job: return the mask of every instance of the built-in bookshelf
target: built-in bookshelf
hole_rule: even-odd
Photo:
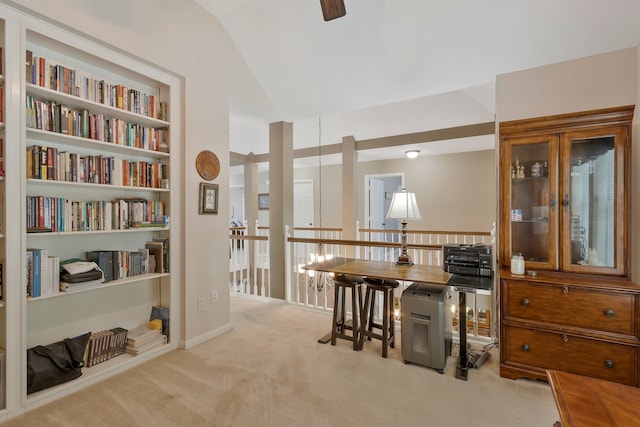
[[[44,249],[47,254],[40,264],[44,268],[45,260],[52,257],[63,263],[67,260],[88,260],[88,253],[97,251],[119,256],[119,276],[114,280],[85,282],[91,285],[74,292],[61,284],[59,288],[41,295],[39,286],[37,296],[27,273],[26,348],[71,336],[115,328],[132,329],[148,321],[153,306],[170,307],[171,277],[169,271],[147,271],[150,255],[146,243],[160,238],[171,244],[170,122],[165,114],[170,87],[114,63],[109,63],[77,48],[60,42],[48,35],[28,30],[26,36],[25,63],[25,189],[26,266],[29,272],[33,265],[29,262],[33,247],[38,254]],[[56,393],[55,387],[27,396],[28,403]],[[111,364],[126,364],[138,357],[124,354],[114,359]],[[88,367],[77,382],[87,381],[94,373],[93,367]],[[166,345],[154,349],[156,353],[174,346]],[[140,210],[126,208],[128,204],[141,206]],[[96,373],[104,373],[103,366]],[[52,316],[53,312],[66,314]]]
[[[179,341],[179,272],[171,255],[172,243],[180,240],[180,213],[179,198],[181,118],[179,103],[181,87],[179,76],[91,39],[0,3],[0,287],[0,348],[7,351],[0,361],[0,420],[52,401],[176,348]],[[106,361],[84,368],[81,378],[31,394],[26,394],[26,350],[37,345],[44,345],[88,332],[99,333],[123,329],[131,330],[147,323],[158,306],[169,315],[167,340],[145,352],[112,354]],[[65,292],[55,281],[65,261],[86,260],[96,253],[108,254],[117,265],[105,281],[103,276],[92,285]],[[40,268],[46,263],[47,291],[36,296],[30,287],[30,259],[37,251]],[[13,40],[10,46],[4,46],[7,39]]]

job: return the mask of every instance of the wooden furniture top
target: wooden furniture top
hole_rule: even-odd
[[[511,273],[509,269],[500,269],[499,274],[501,279],[507,279],[524,280],[536,283],[550,283],[570,286],[574,285],[593,288],[600,290],[605,289],[621,291],[629,291],[635,293],[640,292],[640,286],[627,278],[617,277],[585,275],[551,271],[537,271],[535,276],[527,274],[521,275],[515,275]]]
[[[635,387],[612,382],[555,370],[547,370],[547,377],[550,384],[563,427],[572,427],[629,426],[636,425],[640,419],[640,407],[638,403],[640,399],[640,389]]]
[[[333,258],[333,259],[310,264],[303,267],[305,269],[325,272],[329,272],[385,279],[431,283],[445,286],[452,274],[443,271],[441,267],[422,265],[397,265],[393,262],[376,261],[345,258]]]

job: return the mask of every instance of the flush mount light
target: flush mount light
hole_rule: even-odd
[[[419,156],[420,150],[409,150],[405,152],[405,153],[408,158],[413,159]]]

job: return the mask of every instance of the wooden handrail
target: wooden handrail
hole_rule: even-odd
[[[361,240],[328,239],[306,238],[289,237],[287,242],[300,243],[312,243],[316,244],[320,243],[330,245],[359,246],[383,247],[400,248],[402,243],[396,242],[385,242]],[[435,250],[441,250],[443,245],[434,245],[416,244],[408,243],[407,247],[412,249]]]
[[[408,229],[407,234],[423,234],[446,235],[453,235],[451,234],[466,236],[470,235],[483,236],[491,236],[491,232],[481,231],[445,231],[423,230],[414,230]],[[312,227],[294,227],[294,230],[301,231],[343,231],[343,229],[339,227],[328,227],[324,228]],[[387,229],[369,229],[361,228],[358,232],[364,233],[368,232],[383,233],[397,233],[402,230],[396,229],[391,230]],[[230,227],[230,230],[246,230],[246,227]],[[259,226],[258,229],[269,229],[269,226]]]
[[[409,229],[406,234],[423,234],[446,235],[453,235],[451,234],[467,236],[469,235],[484,236],[489,236],[492,234],[489,232],[459,231],[440,231],[418,230],[413,230]],[[375,229],[360,229],[359,232],[363,233],[367,232],[384,233],[397,233],[402,230]]]
[[[262,241],[266,241],[268,240],[268,236],[247,235],[229,235],[230,240],[241,240]]]
[[[297,231],[343,231],[343,229],[341,228],[333,228],[329,227],[325,228],[307,227],[294,227],[294,230]]]

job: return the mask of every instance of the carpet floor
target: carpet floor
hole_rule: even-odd
[[[380,341],[366,342],[363,351],[353,351],[350,342],[339,340],[336,346],[316,342],[330,329],[330,316],[279,304],[268,304],[232,296],[231,303],[232,331],[189,350],[176,350],[59,400],[7,421],[3,426],[65,426],[368,426],[443,426],[504,427],[551,426],[558,418],[551,391],[545,382],[499,378],[497,349],[480,369],[470,369],[467,382],[455,378],[456,356],[449,356],[444,374],[418,365],[404,364],[399,343],[386,360],[380,356]]]

